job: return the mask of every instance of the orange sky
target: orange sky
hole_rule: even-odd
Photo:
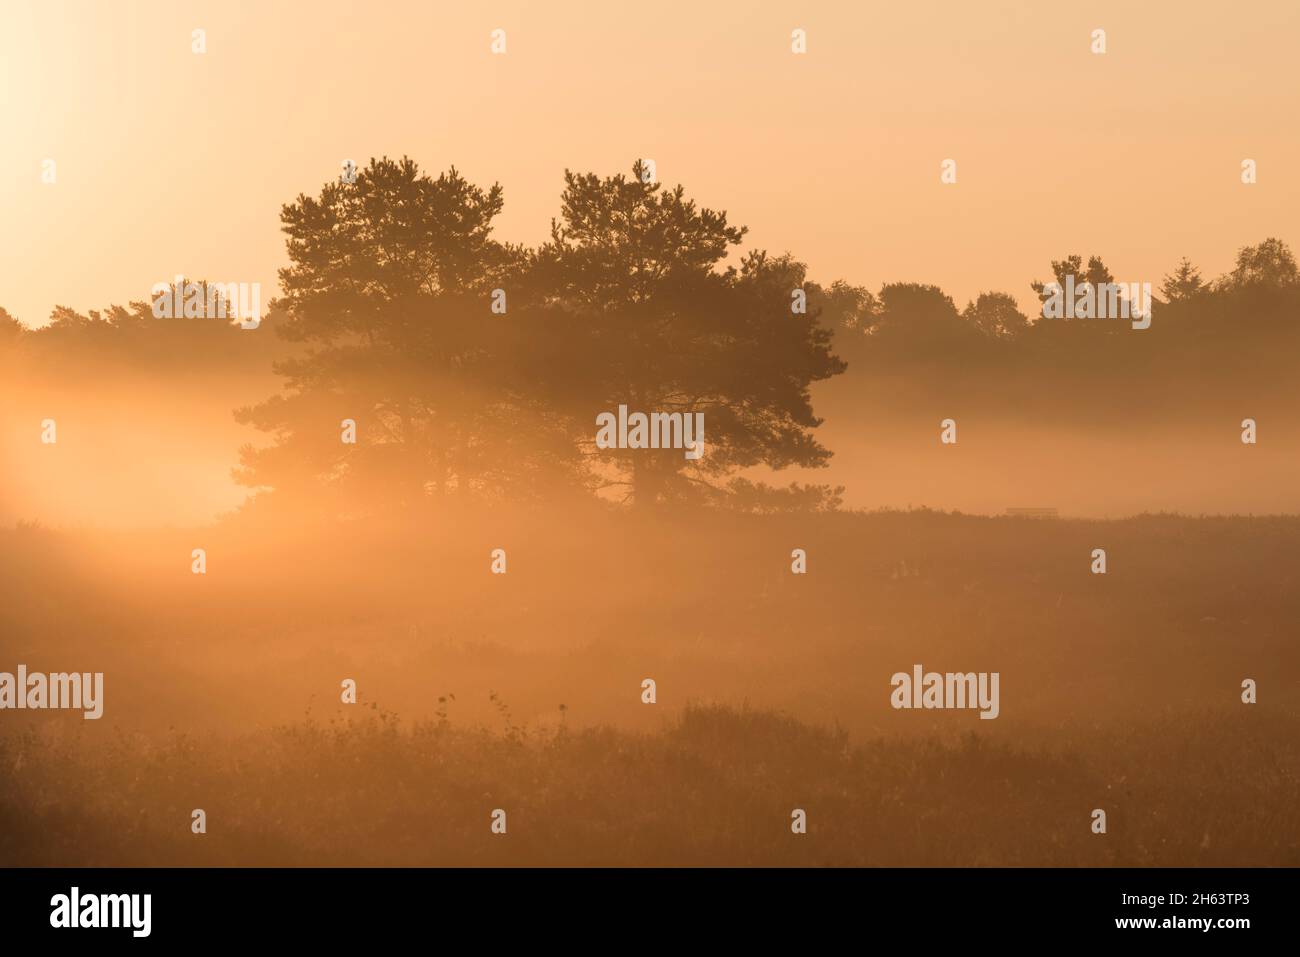
[[[688,3],[178,2],[7,1],[0,39],[0,122],[7,154],[0,177],[0,304],[29,324],[42,324],[56,303],[83,310],[147,296],[150,285],[181,273],[224,281],[261,282],[269,299],[283,258],[279,205],[335,176],[342,159],[407,153],[433,172],[454,164],[474,182],[503,184],[506,201],[497,236],[530,244],[545,239],[567,166],[606,174],[627,169],[638,155],[656,159],[660,178],[751,228],[749,244],[796,254],[820,282],[930,281],[940,284],[962,304],[983,289],[1003,289],[1034,303],[1026,284],[1066,252],[1101,253],[1121,281],[1157,281],[1184,254],[1215,275],[1228,267],[1236,248],[1274,234],[1300,247],[1299,3],[1114,2]],[[1259,184],[1242,186],[1238,169],[1247,156],[1259,163]],[[958,184],[940,185],[940,161],[958,161]],[[808,54],[790,54],[790,31],[808,31]],[[491,55],[489,32],[507,30],[508,53]],[[1092,55],[1089,34],[1105,28],[1109,52]],[[208,52],[191,53],[190,33],[206,29]],[[56,184],[41,184],[41,162],[57,161]]]

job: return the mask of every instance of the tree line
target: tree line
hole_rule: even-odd
[[[283,390],[234,412],[239,421],[266,433],[268,442],[241,448],[235,477],[267,500],[330,507],[340,513],[465,498],[551,499],[598,494],[646,506],[700,501],[749,509],[830,507],[838,490],[825,486],[774,488],[738,477],[746,467],[823,467],[832,454],[818,439],[811,387],[847,371],[869,377],[958,363],[977,373],[1055,376],[1064,364],[1090,369],[1109,357],[1127,369],[1157,354],[1201,358],[1245,337],[1264,355],[1296,340],[1300,280],[1292,251],[1276,238],[1241,249],[1229,274],[1207,281],[1186,258],[1161,282],[1151,329],[1135,334],[1126,323],[1031,318],[1007,292],[984,292],[961,309],[938,286],[887,282],[877,293],[842,281],[819,286],[794,257],[754,249],[727,263],[747,233],[726,216],[652,180],[639,161],[627,176],[565,173],[560,211],[545,242],[533,248],[499,242],[491,233],[505,202],[501,188],[472,185],[453,168],[433,178],[409,159],[382,158],[357,171],[354,182],[327,182],[315,196],[300,195],[280,211],[289,264],[279,271],[281,294],[256,332],[225,323],[156,319],[145,300],[83,315],[59,306],[46,327],[30,331],[0,308],[0,363],[58,369],[70,358],[240,368],[271,361]],[[621,405],[640,411],[704,415],[708,453],[694,461],[671,449],[596,449],[596,416]],[[1101,257],[1070,255],[1051,263],[1053,281],[1100,284],[1114,281]],[[355,422],[356,443],[341,441],[342,422]],[[1046,282],[1031,288],[1044,300]]]

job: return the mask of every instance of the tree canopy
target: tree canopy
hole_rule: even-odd
[[[433,180],[411,161],[384,158],[359,171],[354,184],[333,183],[284,207],[281,217],[291,265],[281,271],[285,337],[308,344],[305,354],[278,363],[287,391],[239,412],[241,420],[275,436],[273,446],[242,449],[239,479],[250,486],[405,505],[446,495],[554,494],[557,484],[586,491],[621,486],[641,506],[720,496],[740,468],[823,465],[831,453],[817,442],[809,385],[843,371],[816,312],[794,313],[790,294],[806,279],[803,264],[756,250],[731,267],[722,263],[746,231],[686,197],[683,187],[664,189],[635,164],[630,177],[568,173],[550,240],[534,251],[497,243],[490,233],[503,204],[501,188],[472,186],[453,169]],[[596,449],[596,417],[621,406],[641,412],[705,416],[705,454],[692,461],[679,449]],[[357,442],[339,441],[344,421],[355,422]]]

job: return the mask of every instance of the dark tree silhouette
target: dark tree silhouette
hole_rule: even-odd
[[[1099,256],[1093,255],[1089,259],[1085,270],[1081,255],[1073,254],[1062,260],[1052,262],[1052,271],[1055,283],[1064,288],[1067,276],[1074,276],[1073,284],[1077,289],[1085,284],[1096,286],[1113,282],[1114,278]],[[1030,286],[1043,303],[1051,296],[1045,282],[1036,280]]]
[[[877,347],[887,355],[900,354],[933,355],[961,352],[976,343],[981,337],[973,326],[963,320],[952,299],[937,286],[914,283],[892,283],[883,285],[878,298],[879,304],[871,334]]]
[[[1202,280],[1199,269],[1193,265],[1189,259],[1184,257],[1173,274],[1166,275],[1161,286],[1161,293],[1166,302],[1173,303],[1190,299],[1206,290],[1207,286]]]
[[[242,449],[238,480],[252,486],[291,490],[302,500],[336,493],[345,511],[385,502],[407,505],[441,495],[554,493],[557,480],[577,489],[626,483],[638,504],[716,496],[737,470],[751,466],[822,466],[831,454],[814,440],[809,384],[844,370],[815,312],[792,312],[792,291],[805,282],[802,264],[753,252],[731,269],[720,264],[745,233],[718,214],[643,179],[644,167],[635,165],[632,178],[567,175],[561,219],[552,224],[552,240],[535,253],[497,243],[489,233],[503,203],[500,188],[478,189],[452,170],[435,180],[420,173],[413,161],[371,160],[353,184],[328,183],[317,198],[302,196],[282,212],[291,266],[281,271],[284,335],[309,347],[305,353],[276,365],[289,382],[286,393],[237,412],[238,418],[276,436],[274,446]],[[596,417],[621,405],[634,412],[705,415],[704,458],[688,461],[684,449],[596,450]],[[356,422],[356,444],[340,441],[346,419]]]
[[[868,289],[838,279],[826,288],[810,280],[805,282],[810,310],[816,310],[822,324],[833,330],[835,353],[850,366],[870,355],[871,347],[868,340],[875,328],[879,313],[879,303]]]
[[[962,314],[963,318],[989,337],[997,339],[1011,339],[1026,333],[1030,327],[1030,321],[1020,310],[1014,298],[1008,294],[999,292],[981,293],[976,300],[968,304]]]
[[[831,331],[822,326],[814,308],[802,314],[793,308],[794,293],[805,283],[805,266],[790,259],[752,251],[737,268],[720,267],[730,248],[740,244],[746,229],[729,225],[725,213],[697,207],[680,186],[668,191],[647,179],[645,166],[637,162],[630,177],[567,173],[560,220],[552,223],[552,241],[539,251],[533,276],[550,307],[562,314],[572,361],[566,375],[581,386],[570,391],[574,418],[586,422],[586,447],[603,469],[607,485],[625,485],[635,503],[647,505],[714,494],[734,471],[748,466],[822,466],[831,455],[811,435],[820,422],[813,414],[808,387],[845,369],[831,349]],[[705,454],[692,462],[676,449],[594,450],[596,416],[623,405],[631,411],[705,415]]]
[[[1269,238],[1255,246],[1247,246],[1239,250],[1234,270],[1223,278],[1221,285],[1226,288],[1242,288],[1256,286],[1264,286],[1282,288],[1295,286],[1300,280],[1294,255],[1285,243],[1275,238]]]
[[[6,345],[14,343],[24,335],[26,328],[23,324],[2,307],[0,307],[0,345]]]
[[[564,441],[564,430],[531,408],[509,348],[503,317],[492,312],[493,289],[519,291],[509,280],[524,262],[524,251],[493,241],[490,228],[503,203],[500,186],[485,190],[468,183],[454,168],[435,179],[421,173],[413,161],[384,158],[359,171],[354,184],[326,183],[318,198],[302,196],[282,209],[290,266],[280,271],[287,317],[282,334],[309,347],[304,355],[278,363],[275,370],[287,378],[288,392],[236,413],[238,419],[277,436],[273,447],[242,449],[237,479],[248,485],[294,490],[297,496],[338,492],[351,512],[386,505],[410,505],[434,496],[523,490],[540,461],[562,469],[577,459]],[[344,419],[356,422],[356,444],[342,442]],[[520,305],[505,298],[507,311]]]

